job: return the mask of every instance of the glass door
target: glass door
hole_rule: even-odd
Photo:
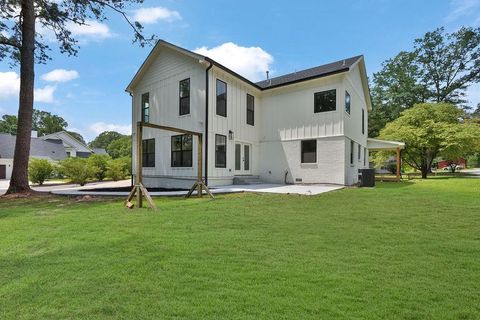
[[[251,174],[251,145],[246,143],[236,142],[235,145],[235,174],[238,175],[247,175]]]

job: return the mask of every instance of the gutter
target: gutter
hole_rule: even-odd
[[[209,60],[209,65],[206,69],[205,78],[206,83],[205,84],[205,140],[204,138],[205,144],[205,166],[204,170],[205,180],[205,185],[208,186],[208,136],[209,138],[208,130],[209,108],[209,71],[213,66],[213,65]]]

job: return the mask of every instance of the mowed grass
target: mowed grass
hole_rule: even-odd
[[[157,198],[158,212],[145,209],[132,211],[122,208],[122,199],[86,202],[57,197],[44,197],[36,199],[0,200],[0,319],[391,319],[480,319],[480,178],[441,178],[412,182],[379,184],[375,189],[346,189],[312,197],[289,195],[243,194],[222,195],[213,201],[206,199]]]

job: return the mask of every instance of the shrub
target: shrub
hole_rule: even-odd
[[[107,177],[113,180],[113,181],[117,181],[121,179],[124,179],[127,174],[126,166],[125,165],[125,161],[120,158],[118,159],[113,159],[108,162],[107,170],[106,173]]]
[[[42,185],[46,179],[50,178],[54,171],[54,167],[48,160],[44,159],[38,159],[32,158],[29,162],[29,177],[30,181],[37,184]]]
[[[87,160],[89,165],[96,168],[98,170],[97,171],[94,177],[100,181],[104,180],[106,174],[108,162],[112,158],[108,155],[93,154]]]
[[[70,181],[76,184],[80,184],[82,186],[86,184],[89,179],[93,179],[97,173],[98,169],[90,164],[87,160],[88,159],[75,157],[73,158],[68,158],[60,162],[60,170],[66,178],[70,179]]]
[[[124,166],[126,171],[128,175],[131,175],[132,173],[132,158],[129,156],[124,156],[126,157],[117,158],[120,160],[124,163]]]

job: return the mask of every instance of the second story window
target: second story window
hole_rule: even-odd
[[[221,80],[217,79],[216,82],[216,114],[220,116],[226,117],[227,115],[227,84]]]
[[[149,121],[149,93],[144,93],[141,98],[141,108],[142,112],[141,117],[141,121],[144,122],[148,123]]]
[[[171,137],[171,167],[192,167],[192,149],[193,151],[192,135],[188,135],[177,135]]]
[[[247,124],[254,126],[254,96],[247,94],[247,115],[246,113]]]
[[[351,98],[349,93],[347,92],[349,91],[345,91],[345,113],[346,111],[349,115],[350,114],[351,104]]]
[[[185,115],[190,113],[190,79],[185,79],[179,82],[179,114],[181,115]]]
[[[331,89],[333,90],[329,90],[315,93],[314,96],[314,112],[317,113],[323,112],[334,111],[336,110],[336,89]]]

